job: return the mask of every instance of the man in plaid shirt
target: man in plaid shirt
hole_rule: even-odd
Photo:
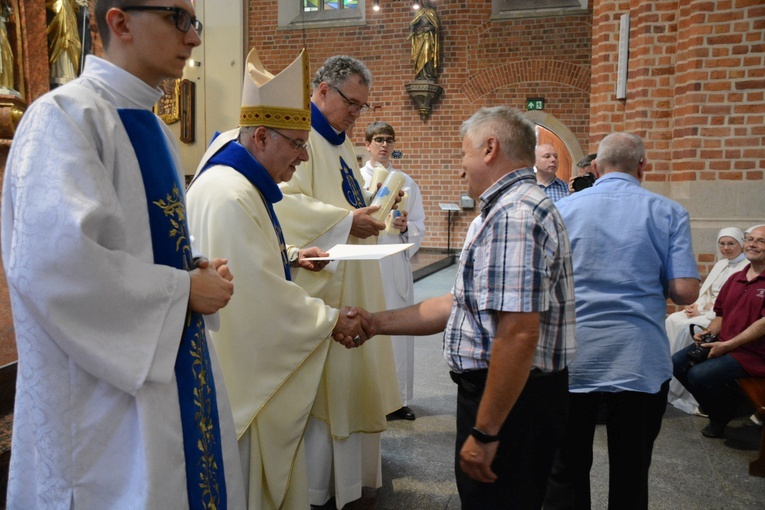
[[[536,179],[539,186],[551,199],[554,202],[569,196],[569,188],[567,184],[556,176],[559,159],[556,149],[551,144],[542,144],[536,147],[535,156],[535,161]]]
[[[444,355],[454,380],[458,385],[457,430],[455,469],[462,509],[541,508],[547,479],[559,440],[563,433],[568,405],[567,365],[574,355],[574,300],[570,243],[561,217],[548,196],[537,185],[533,169],[535,142],[534,126],[520,111],[506,107],[483,108],[462,125],[463,147],[462,177],[467,180],[469,196],[481,201],[481,218],[472,226],[461,255],[459,268],[452,292],[400,310],[380,312],[366,318],[370,334],[404,334],[425,335],[444,330]]]

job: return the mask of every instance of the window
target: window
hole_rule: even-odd
[[[534,17],[564,15],[570,14],[574,11],[586,10],[588,6],[587,0],[492,0],[492,17],[499,18]]]
[[[345,9],[358,9],[358,0],[302,0],[302,8],[303,12],[318,12]]]
[[[287,29],[322,28],[328,27],[361,25],[365,22],[365,0],[278,0],[279,10],[278,19],[280,28]]]

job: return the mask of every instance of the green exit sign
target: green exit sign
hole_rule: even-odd
[[[530,111],[535,110],[544,110],[545,106],[545,98],[527,98],[526,103],[526,109]]]

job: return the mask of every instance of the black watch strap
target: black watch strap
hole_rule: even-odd
[[[491,443],[499,441],[500,437],[499,435],[491,435],[483,431],[476,427],[472,427],[471,434],[479,443]]]

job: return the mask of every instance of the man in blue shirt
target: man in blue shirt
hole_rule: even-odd
[[[640,184],[646,163],[644,145],[639,137],[625,133],[614,133],[603,139],[592,164],[602,177],[594,185],[557,203],[571,240],[575,280],[577,357],[569,366],[570,414],[566,434],[559,448],[548,486],[545,509],[568,509],[591,508],[589,474],[592,461],[592,444],[598,408],[606,404],[609,459],[609,509],[648,508],[648,473],[654,441],[660,430],[672,369],[669,345],[664,328],[667,295],[678,305],[690,304],[698,297],[699,277],[692,249],[688,212],[677,203],[641,188]]]

